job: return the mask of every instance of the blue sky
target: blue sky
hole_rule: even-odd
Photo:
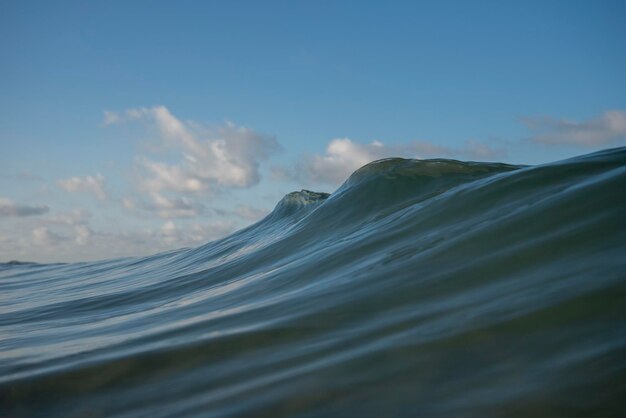
[[[352,171],[370,160],[391,156],[426,158],[438,157],[537,164],[626,143],[626,3],[621,1],[427,2],[299,1],[263,2],[155,1],[65,2],[0,1],[0,260],[74,261],[143,254],[202,243],[223,236],[264,216],[285,193],[302,187],[331,192]]]

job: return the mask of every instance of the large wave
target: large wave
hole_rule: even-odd
[[[326,417],[331,416],[621,416],[626,385],[626,148],[618,148],[541,166],[529,166],[437,160],[385,159],[360,168],[332,195],[303,190],[286,195],[265,219],[228,237],[196,248],[179,250],[147,257],[58,265],[0,264],[0,411],[11,417],[51,416],[68,417],[88,416],[153,417],[190,416]]]

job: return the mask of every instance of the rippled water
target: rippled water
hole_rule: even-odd
[[[442,160],[379,160],[357,171],[332,195],[304,191],[288,194],[267,218],[226,238],[202,246],[147,257],[72,264],[0,264],[0,415],[12,417],[238,417],[298,417],[623,416],[626,388],[626,147],[540,166],[530,167]]]

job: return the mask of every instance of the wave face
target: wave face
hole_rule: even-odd
[[[147,257],[85,263],[46,265],[9,263],[0,265],[0,395],[0,415],[14,417],[349,417],[621,416],[626,390],[626,148],[618,148],[546,165],[530,167],[453,161],[388,159],[374,162],[358,170],[333,195],[304,191],[288,194],[265,219],[226,238],[196,248],[179,250]]]

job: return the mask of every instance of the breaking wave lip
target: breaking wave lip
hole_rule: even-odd
[[[286,195],[266,218],[225,238],[195,248],[175,250],[147,257],[67,264],[0,263],[0,409],[12,416],[320,416],[619,416],[626,389],[626,257],[626,148],[616,148],[540,166],[436,160],[384,159],[358,169],[332,195],[305,190]]]

